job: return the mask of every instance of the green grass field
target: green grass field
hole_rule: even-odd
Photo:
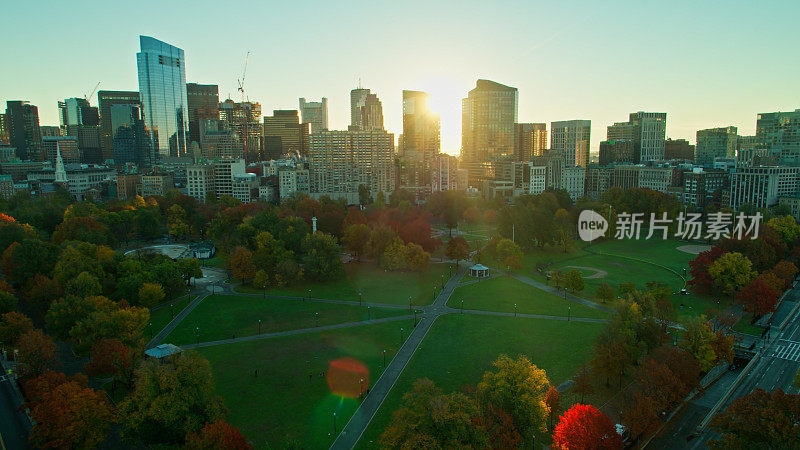
[[[435,290],[438,295],[442,281],[446,283],[452,272],[452,264],[431,263],[423,272],[386,271],[371,263],[352,263],[345,265],[345,277],[324,283],[305,283],[300,285],[273,289],[268,289],[268,293],[274,295],[322,298],[338,300],[359,301],[359,293],[362,294],[363,301],[368,302],[398,305],[408,305],[410,297],[412,305],[427,305],[433,302]],[[262,293],[262,289],[240,286],[235,289],[242,292]]]
[[[258,320],[261,319],[261,333],[268,333],[296,329],[317,327],[317,318],[319,326],[410,314],[404,309],[370,308],[357,306],[293,300],[230,295],[214,295],[206,298],[165,338],[164,342],[179,345],[191,344],[196,342],[199,327],[199,342],[231,339],[234,333],[238,337],[258,334]]]
[[[452,314],[440,317],[433,326],[362,437],[357,448],[375,448],[380,435],[390,420],[392,412],[400,405],[403,394],[410,390],[415,380],[426,377],[432,380],[446,392],[457,390],[467,385],[477,385],[483,373],[491,369],[490,365],[501,353],[514,357],[525,353],[533,363],[547,372],[551,384],[557,385],[567,380],[584,364],[589,360],[593,341],[603,328],[604,324],[553,321],[549,320]]]
[[[174,315],[178,315],[195,297],[194,295],[188,295],[171,302],[172,306],[168,305],[162,307],[154,311],[150,311],[150,322],[152,325],[152,332],[155,334],[162,330],[172,319]]]
[[[558,316],[568,316],[570,307],[572,317],[602,318],[607,317],[608,313],[574,302],[570,301],[528,285],[507,276],[501,276],[458,287],[448,301],[448,306],[460,309],[462,300],[465,309],[472,309],[503,312],[514,312],[514,303],[519,313],[525,313]]]
[[[202,348],[199,352],[211,362],[217,393],[222,396],[229,410],[228,421],[239,428],[257,448],[283,448],[291,441],[299,448],[319,449],[328,448],[335,436],[333,432],[333,413],[336,412],[338,431],[342,428],[357,407],[357,400],[334,394],[330,385],[337,386],[336,392],[351,391],[356,395],[361,388],[359,375],[334,377],[339,381],[331,383],[319,373],[326,371],[327,379],[344,372],[329,369],[331,362],[351,358],[354,365],[363,365],[368,372],[366,383],[374,382],[382,371],[383,349],[387,349],[387,363],[394,356],[399,344],[399,323],[385,323],[334,331]],[[257,368],[259,377],[253,376]]]

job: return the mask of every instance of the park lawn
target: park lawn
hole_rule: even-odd
[[[179,345],[211,341],[226,339],[258,334],[258,319],[262,320],[261,333],[269,333],[320,326],[397,316],[410,314],[406,309],[368,308],[364,306],[316,302],[307,302],[296,300],[239,295],[215,295],[207,297],[165,338],[163,342]]]
[[[412,305],[428,305],[434,301],[434,287],[437,295],[440,290],[442,282],[446,283],[453,272],[453,264],[430,263],[427,268],[420,272],[406,271],[386,271],[374,264],[361,262],[345,264],[345,276],[325,283],[304,283],[299,285],[266,290],[268,294],[282,296],[307,297],[338,300],[359,301],[359,292],[364,302],[379,303],[408,306],[410,296]],[[235,289],[242,292],[262,293],[262,289],[240,286]]]
[[[752,315],[748,313],[744,313],[741,317],[739,321],[731,327],[733,330],[741,333],[750,335],[760,337],[764,331],[765,328],[754,325],[750,323],[752,319]]]
[[[673,239],[662,240],[655,237],[647,240],[610,239],[586,248],[590,251],[630,257],[654,262],[673,270],[682,275],[689,269],[688,263],[696,258],[696,255],[681,251],[677,248],[684,245],[704,245],[691,242],[680,241]]]
[[[399,323],[394,322],[263,340],[208,347],[197,350],[211,362],[217,393],[222,397],[229,411],[227,419],[255,444],[255,448],[286,448],[288,443],[294,443],[293,448],[327,449],[334,439],[332,414],[336,411],[337,429],[341,430],[358,406],[357,399],[334,394],[326,379],[319,375],[326,370],[328,378],[334,373],[329,366],[330,362],[351,358],[368,369],[366,384],[374,382],[382,371],[384,348],[389,362],[399,347]],[[360,374],[342,385],[342,390],[357,394],[360,389]],[[258,369],[258,378],[253,372]]]
[[[432,380],[447,393],[458,390],[468,385],[475,386],[482,379],[482,374],[491,369],[491,364],[499,355],[504,354],[515,357],[521,354],[527,355],[532,363],[545,370],[551,383],[556,386],[567,380],[583,365],[590,360],[593,341],[606,325],[599,323],[568,322],[539,319],[452,314],[439,317],[378,411],[356,447],[367,449],[376,448],[379,437],[389,422],[393,411],[401,404],[402,395],[411,389],[415,380],[426,377]]]
[[[229,268],[228,262],[228,258],[224,256],[218,251],[212,258],[200,260],[202,266],[209,267],[213,267],[228,270]]]
[[[591,318],[604,318],[608,316],[606,312],[571,301],[565,300],[560,297],[506,276],[500,276],[458,287],[448,301],[448,306],[460,309],[462,300],[464,309],[470,309],[503,312],[514,312],[514,305],[517,304],[517,312],[522,313],[556,316],[567,316]]]
[[[149,327],[153,333],[155,335],[168,325],[170,321],[184,309],[196,296],[194,295],[186,295],[170,303],[164,305],[155,310],[151,310],[150,313]]]

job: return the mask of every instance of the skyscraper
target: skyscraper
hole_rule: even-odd
[[[140,51],[137,55],[139,90],[144,120],[153,141],[153,146],[159,156],[188,156],[186,137],[188,130],[188,107],[184,51],[178,48],[148,36],[140,36]]]
[[[733,158],[736,156],[737,142],[737,127],[733,126],[701,130],[697,131],[696,136],[695,159],[696,164],[712,167],[715,158]]]
[[[350,101],[350,127],[354,127],[351,129],[361,129],[361,119],[362,115],[360,109],[366,102],[366,98],[370,91],[371,90],[359,87],[355,89],[351,90]]]
[[[636,158],[637,162],[664,161],[664,144],[666,137],[666,113],[648,112],[630,113],[628,122],[619,122],[607,127],[607,141],[624,140],[633,140],[638,147],[639,153]]]
[[[792,161],[797,162],[800,157],[800,108],[792,112],[784,112],[762,113],[757,115],[756,137],[759,146],[771,150],[778,155],[785,161]]]
[[[478,79],[475,88],[468,93],[468,97],[462,100],[462,159],[468,171],[470,184],[475,185],[483,180],[495,178],[499,161],[514,159],[515,150],[514,137],[518,111],[518,89],[487,80]]]
[[[307,155],[309,138],[308,127],[306,123],[300,124],[298,110],[273,110],[273,116],[264,116],[263,128],[264,148],[264,157],[267,159],[279,159],[288,154]]]
[[[260,103],[247,101],[245,102],[235,102],[230,99],[228,99],[219,104],[219,110],[220,118],[226,121],[229,128],[239,136],[239,141],[243,144],[244,157],[247,162],[258,160],[263,146],[263,132],[261,120],[262,114]]]
[[[61,135],[70,136],[77,138],[81,156],[81,162],[100,163],[103,159],[100,141],[99,118],[98,108],[90,105],[86,98],[67,98],[58,102]],[[72,162],[63,150],[62,156],[66,162]]]
[[[58,102],[60,125],[62,128],[62,133],[66,134],[68,125],[80,125],[95,126],[99,125],[99,115],[97,107],[92,107],[86,99],[82,98],[69,98]]]
[[[568,121],[559,121],[551,123],[551,151],[556,154],[562,155],[564,162],[564,167],[572,167],[579,166],[584,167],[588,166],[589,158],[589,147],[591,132],[591,120],[570,120]]]
[[[199,124],[201,119],[219,119],[219,113],[218,108],[219,102],[218,85],[208,85],[192,83],[188,83],[186,88],[187,90],[187,99],[188,121],[190,140],[189,142],[200,142],[200,129]]]
[[[547,148],[547,128],[545,123],[519,123],[515,125],[515,152],[517,160],[525,162],[530,160],[534,156],[542,156]]]
[[[119,168],[129,163],[135,164],[143,171],[148,170],[154,166],[156,161],[156,156],[152,145],[152,141],[141,117],[139,105],[125,103],[111,105],[108,115],[112,130],[113,156],[115,163]]]
[[[320,102],[309,102],[304,98],[299,98],[299,107],[302,123],[307,123],[309,127],[309,132],[313,134],[322,131],[328,131],[328,99],[323,96]]]
[[[100,144],[103,159],[114,159],[113,129],[111,111],[112,106],[118,104],[125,104],[139,106],[140,104],[138,91],[106,91],[102,90],[98,92],[98,102],[100,117]]]
[[[39,128],[39,123],[38,108],[27,101],[16,100],[18,101],[7,101],[6,114],[6,123],[8,124],[10,145],[16,148],[16,154],[18,158],[25,160],[42,161],[44,157],[41,150],[41,134]]]
[[[384,130],[382,103],[376,94],[370,93],[369,89],[358,88],[351,91],[351,125],[347,128],[351,131],[379,131]]]
[[[403,129],[400,159],[401,170],[400,177],[402,187],[430,188],[434,160],[440,151],[440,116],[428,108],[429,94],[421,91],[403,90]]]

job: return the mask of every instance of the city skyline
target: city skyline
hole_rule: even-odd
[[[86,94],[100,80],[100,90],[137,90],[136,57],[139,35],[150,35],[186,51],[186,82],[220,85],[220,100],[230,97],[240,102],[236,81],[241,76],[246,52],[251,51],[245,88],[250,101],[260,101],[265,111],[298,108],[298,98],[329,98],[329,129],[344,130],[349,123],[349,93],[360,84],[382,100],[387,131],[398,135],[402,130],[402,90],[419,90],[431,93],[431,109],[441,115],[442,151],[457,155],[461,145],[461,101],[480,77],[519,89],[519,122],[546,122],[579,119],[592,120],[590,149],[595,155],[607,127],[637,111],[667,112],[667,137],[695,142],[696,130],[736,125],[742,135],[753,135],[758,112],[793,111],[800,102],[800,89],[783,81],[800,67],[799,58],[788,58],[774,42],[792,42],[800,37],[786,9],[800,9],[790,1],[755,5],[729,1],[724,8],[696,4],[690,9],[671,4],[669,9],[629,2],[614,2],[600,6],[587,1],[562,5],[509,3],[489,5],[469,2],[456,9],[442,3],[428,5],[425,15],[407,13],[413,6],[362,4],[347,8],[348,16],[321,2],[305,7],[280,5],[274,15],[251,13],[230,18],[243,26],[223,34],[203,31],[226,14],[211,3],[190,10],[174,5],[161,5],[165,13],[156,18],[135,10],[109,24],[100,21],[61,37],[55,46],[52,32],[40,32],[55,21],[84,20],[87,9],[100,15],[113,6],[88,1],[70,7],[55,5],[46,16],[36,15],[38,27],[25,25],[35,12],[30,5],[11,5],[18,19],[1,32],[17,36],[14,46],[6,46],[1,52],[25,69],[0,73],[0,100],[28,100],[39,108],[41,125],[58,125],[57,101]],[[342,28],[359,23],[359,35],[371,36],[356,49],[344,39]],[[281,42],[277,45],[242,44],[249,25],[258,25],[266,42]],[[169,11],[187,19],[184,24],[175,24]],[[82,70],[51,70],[71,63]],[[744,88],[757,80],[759,90]],[[530,27],[530,18],[536,17],[536,27]]]

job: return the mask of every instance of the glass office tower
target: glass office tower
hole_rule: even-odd
[[[186,83],[184,51],[154,38],[140,35],[140,51],[137,56],[140,98],[144,120],[153,142],[152,147],[159,156],[188,156],[186,138],[188,131],[188,107]]]

